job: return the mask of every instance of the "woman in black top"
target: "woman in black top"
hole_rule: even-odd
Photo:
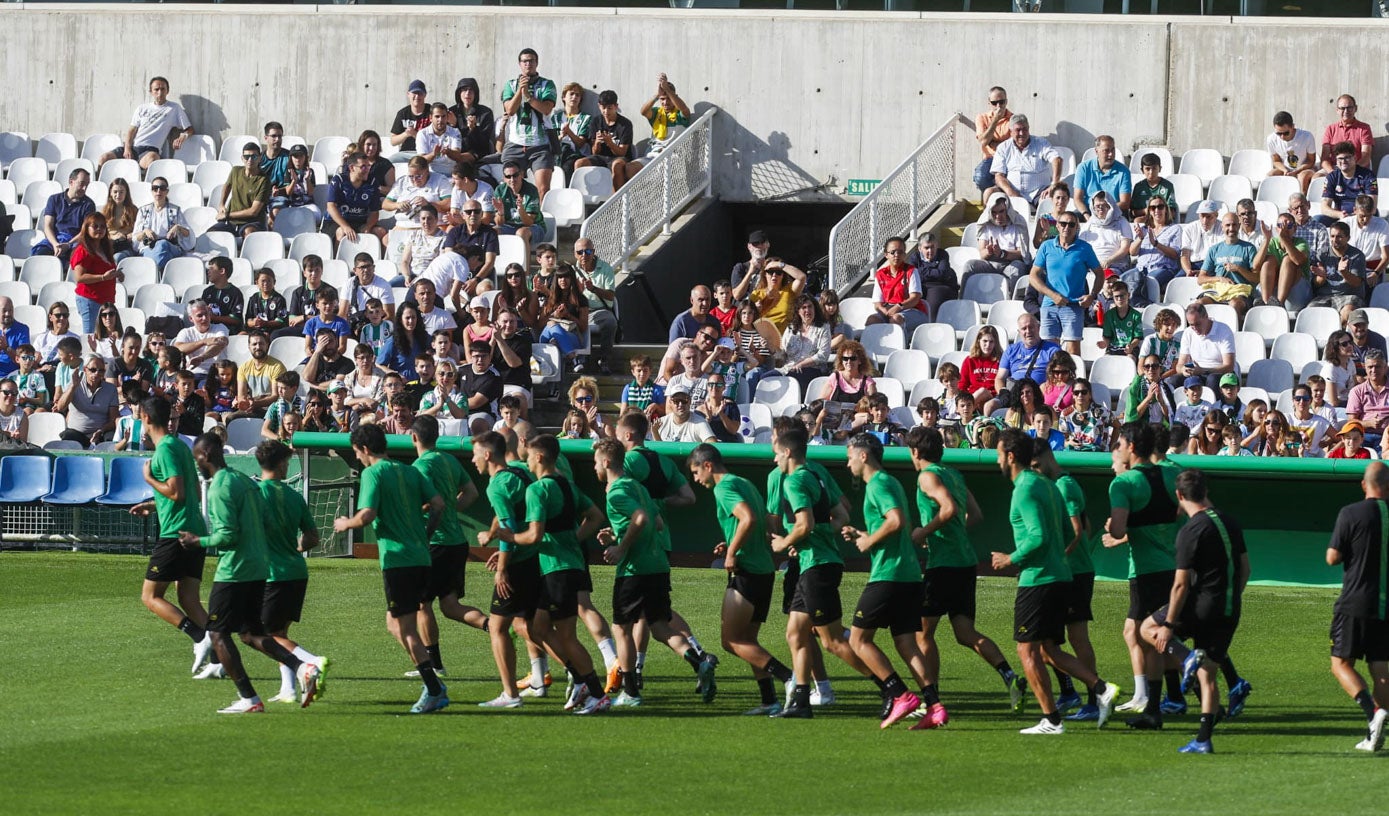
[[[357,139],[357,149],[365,155],[373,163],[368,175],[368,180],[378,189],[383,197],[390,193],[395,181],[395,171],[393,163],[381,155],[382,141],[380,136],[376,131],[368,129],[363,131]]]

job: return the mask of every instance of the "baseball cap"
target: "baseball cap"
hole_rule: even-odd
[[[719,339],[716,344],[716,347],[721,347],[725,348],[736,349],[736,342],[731,338],[725,337]]]
[[[1362,324],[1369,324],[1367,312],[1363,309],[1355,309],[1348,314],[1347,325]]]
[[[683,395],[688,398],[691,395],[689,389],[683,385],[676,385],[666,389],[666,398],[670,399],[674,397]]]
[[[747,243],[752,244],[759,244],[768,242],[765,232],[759,229],[751,231],[748,235]]]
[[[1184,382],[1184,388],[1199,388],[1204,386],[1204,379],[1197,376],[1188,376]],[[1224,383],[1224,378],[1222,378],[1222,386]]]
[[[1219,205],[1216,201],[1210,200],[1202,200],[1197,207],[1197,214],[1214,214],[1219,212]]]
[[[1233,373],[1228,373],[1221,376],[1219,383],[1220,387],[1231,386],[1240,386],[1239,376]]]
[[[422,80],[416,79],[409,84],[408,93],[427,93],[427,89],[425,84]]]
[[[329,395],[346,389],[346,385],[340,380],[333,380],[328,386],[326,390]]]
[[[291,147],[289,152],[291,156],[302,155],[309,155],[307,147],[302,144],[297,144]]]
[[[491,305],[487,297],[479,295],[472,298],[469,304],[469,310],[481,308],[486,309],[490,309]]]
[[[1358,420],[1354,419],[1350,419],[1340,428],[1339,433],[1340,435],[1344,435],[1353,430],[1364,433],[1364,425]]]

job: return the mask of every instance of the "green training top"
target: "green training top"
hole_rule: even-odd
[[[740,476],[726,472],[717,482],[713,490],[719,523],[723,531],[725,543],[731,545],[738,527],[738,520],[733,512],[738,505],[746,503],[751,511],[752,523],[749,534],[735,556],[738,569],[749,574],[770,574],[775,571],[770,546],[766,535],[765,515],[760,511],[765,505],[752,483]]]
[[[211,532],[198,540],[201,548],[218,550],[220,555],[213,582],[243,582],[264,581],[268,578],[267,547],[259,490],[249,478],[229,468],[223,468],[214,475],[208,486],[208,508]]]
[[[371,508],[378,514],[372,525],[377,537],[380,568],[384,569],[431,565],[426,518],[420,509],[437,494],[432,484],[415,468],[384,458],[361,472],[358,509]]]
[[[315,524],[307,504],[299,492],[278,480],[262,480],[259,485],[267,549],[270,582],[304,580],[308,578],[307,564],[299,549],[299,534],[316,530]]]
[[[1062,497],[1067,518],[1064,522],[1064,542],[1069,542],[1075,535],[1069,519],[1077,516],[1086,517],[1086,502],[1084,494],[1078,482],[1067,473],[1063,472],[1055,483]],[[1091,531],[1083,533],[1076,545],[1066,557],[1067,564],[1073,575],[1093,574],[1095,570],[1091,555],[1094,539]]]
[[[526,487],[533,478],[523,462],[509,462],[507,467],[513,467],[527,474],[527,480],[510,471],[504,469],[490,479],[486,491],[487,498],[500,526],[515,532],[526,530],[525,515],[526,508],[525,499]],[[499,551],[511,553],[509,561],[516,562],[524,561],[537,556],[539,547],[520,546],[504,541],[498,541]]]
[[[181,476],[184,496],[182,502],[174,502],[155,490],[154,501],[159,524],[160,538],[176,538],[180,532],[185,531],[201,536],[208,532],[202,514],[199,476],[191,449],[173,434],[167,434],[157,446],[151,461],[151,474],[156,480],[165,481],[174,476]]]
[[[868,533],[872,534],[881,527],[888,513],[894,509],[903,512],[903,524],[898,532],[875,545],[870,552],[870,570],[869,581],[918,582],[922,581],[922,572],[911,541],[906,496],[901,484],[885,471],[880,470],[865,484],[864,515]]]
[[[436,450],[430,450],[415,460],[413,467],[425,475],[435,490],[444,500],[445,505],[440,522],[433,536],[429,540],[430,546],[459,546],[465,544],[464,533],[457,508],[456,498],[462,485],[468,478],[459,460],[454,456],[443,454]]]
[[[1023,470],[1015,480],[1010,503],[1010,521],[1013,531],[1015,549],[1011,557],[1013,563],[1023,568],[1019,577],[1019,587],[1036,586],[1070,580],[1072,576],[1065,560],[1064,505],[1059,491],[1050,481],[1030,470]]]
[[[930,464],[923,470],[934,475],[941,481],[956,506],[955,516],[929,536],[926,554],[926,568],[949,567],[977,567],[978,557],[965,529],[968,503],[968,489],[962,475],[954,469],[937,464]],[[918,487],[916,498],[922,526],[928,525],[940,512],[940,505]]]
[[[564,494],[559,482],[563,477],[551,476],[538,479],[526,488],[525,496],[526,512],[525,521],[527,525],[536,522],[545,522],[546,529],[537,548],[542,575],[567,570],[584,570],[585,562],[577,534],[582,512],[594,505],[589,498],[566,480],[573,497],[572,527],[560,530],[557,525],[564,522]]]
[[[659,517],[655,502],[641,484],[629,477],[621,477],[609,484],[606,493],[606,513],[617,541],[621,543],[631,523],[633,516],[639,511],[645,511],[647,518],[646,527],[636,539],[616,566],[616,576],[621,577],[669,573],[670,567],[668,557],[656,532]]]
[[[1152,497],[1152,492],[1143,471],[1156,468],[1160,473],[1172,503],[1175,504],[1175,482],[1179,468],[1141,465],[1115,477],[1109,486],[1110,507],[1127,509],[1131,516],[1127,527],[1129,548],[1129,579],[1156,572],[1175,570],[1175,536],[1179,525],[1175,522],[1133,527],[1132,518],[1135,513],[1146,508]]]
[[[625,452],[623,462],[623,475],[635,480],[651,493],[659,512],[664,509],[663,497],[674,493],[689,482],[678,466],[667,457],[656,454],[665,484],[665,489],[661,497],[655,497],[650,480],[652,471],[646,459],[640,451],[652,452],[643,446]],[[669,553],[672,547],[669,525],[657,532],[658,540],[663,550]]]
[[[798,511],[809,510],[814,514],[817,503],[823,502],[823,507],[827,509],[832,506],[828,498],[828,491],[809,467],[803,465],[784,477],[781,484],[781,492],[784,500],[781,515],[784,528],[789,531],[795,523],[795,516]],[[810,534],[796,545],[800,570],[805,571],[822,564],[843,564],[844,560],[836,542],[836,532],[827,518],[823,520],[814,519]]]

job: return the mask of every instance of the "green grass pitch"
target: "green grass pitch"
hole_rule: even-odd
[[[830,659],[839,704],[810,721],[783,722],[741,716],[757,699],[746,665],[722,655],[719,698],[706,707],[693,695],[693,672],[662,646],[647,658],[645,706],[586,719],[563,714],[558,694],[507,713],[476,708],[499,691],[483,634],[446,621],[442,640],[452,707],[434,716],[406,716],[420,684],[402,677],[408,661],[386,632],[379,572],[371,561],[314,561],[305,621],[293,630],[307,647],[334,660],[328,694],[310,709],[276,705],[264,716],[221,717],[214,712],[236,696],[230,681],[192,681],[188,639],[147,612],[138,601],[143,559],[94,555],[6,553],[0,561],[0,813],[104,813],[539,813],[951,813],[1334,812],[1382,798],[1389,764],[1351,749],[1363,735],[1363,718],[1329,675],[1326,634],[1334,591],[1255,587],[1250,590],[1233,654],[1254,689],[1244,716],[1216,730],[1215,756],[1180,756],[1175,751],[1195,733],[1195,715],[1169,718],[1164,732],[1127,732],[1121,719],[1101,732],[1091,723],[1070,723],[1063,737],[1023,737],[1016,729],[1036,723],[1037,707],[1012,715],[999,677],[972,653],[945,642],[940,686],[953,720],[940,732],[879,731],[873,687]],[[1127,594],[1120,584],[1099,585],[1092,631],[1104,676],[1131,693],[1132,679],[1120,632]],[[717,650],[722,574],[712,570],[676,570],[674,600],[707,646]],[[1017,664],[1009,637],[1014,581],[986,578],[980,588],[981,626]],[[262,697],[274,695],[279,677],[269,659],[242,649]],[[762,641],[788,661],[780,611],[775,609]],[[468,599],[478,604],[491,586],[481,565],[472,564]],[[844,580],[845,608],[851,611],[865,576],[853,573]],[[600,609],[610,595],[611,569],[594,568]]]

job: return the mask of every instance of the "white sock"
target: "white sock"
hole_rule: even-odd
[[[831,682],[828,680],[822,680],[820,681],[816,681],[816,686],[819,692],[823,697],[832,693]]]
[[[1133,699],[1138,700],[1147,700],[1149,696],[1148,681],[1147,677],[1143,675],[1134,676],[1135,688]]]
[[[321,664],[321,658],[309,652],[301,646],[297,646],[293,651],[294,656],[305,662],[317,665]]]
[[[295,672],[286,665],[279,664],[281,682],[280,695],[294,695],[296,691],[296,683]]]
[[[696,638],[692,633],[685,638],[691,647],[695,650],[696,654],[702,657],[704,653],[704,651]]]
[[[638,651],[635,660],[635,669],[638,673],[642,671],[646,657],[646,652],[642,651]]]
[[[544,657],[531,658],[531,674],[530,685],[537,688],[543,686],[544,680]]]
[[[599,641],[597,645],[603,658],[606,670],[610,672],[612,668],[617,662],[617,655],[615,649],[615,644],[613,638],[606,638]]]

